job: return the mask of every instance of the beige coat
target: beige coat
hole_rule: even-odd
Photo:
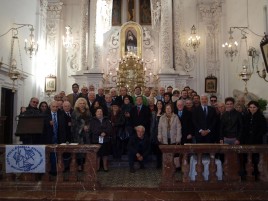
[[[178,116],[173,113],[171,117],[171,125],[170,132],[171,144],[177,143],[175,144],[177,144],[181,142],[182,135],[181,132],[181,123],[178,117]],[[158,126],[158,139],[160,143],[164,144],[168,144],[167,129],[168,125],[168,121],[165,113],[160,118]]]

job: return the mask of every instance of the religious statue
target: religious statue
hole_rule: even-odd
[[[157,0],[156,7],[155,9],[152,9],[153,21],[153,26],[155,26],[159,24],[161,15],[161,6],[159,0],[158,2]]]
[[[136,54],[137,54],[137,39],[133,32],[131,31],[133,30],[128,30],[127,33],[125,43],[125,50],[126,54],[128,52],[132,52]]]

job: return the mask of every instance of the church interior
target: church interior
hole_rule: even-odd
[[[247,102],[251,100],[268,100],[267,88],[268,84],[268,0],[120,0],[1,0],[0,13],[0,97],[1,101],[0,112],[0,152],[3,157],[5,144],[21,144],[20,138],[16,134],[18,119],[22,107],[27,107],[31,98],[36,97],[41,101],[51,103],[56,95],[63,91],[67,94],[72,93],[72,84],[77,83],[80,88],[94,86],[96,92],[100,87],[107,93],[113,88],[127,87],[129,95],[133,95],[135,87],[148,88],[156,90],[170,86],[179,91],[188,86],[199,94],[215,95],[222,103],[226,97],[245,97]],[[20,200],[24,197],[30,200],[46,199],[57,200],[211,200],[250,200],[256,198],[267,201],[268,173],[268,152],[266,147],[234,148],[235,153],[260,153],[263,171],[261,182],[249,181],[241,183],[230,166],[231,162],[236,160],[230,150],[224,148],[219,151],[218,147],[210,145],[206,150],[201,146],[171,149],[165,146],[161,149],[165,165],[162,169],[144,173],[139,176],[140,184],[134,177],[118,181],[117,174],[128,175],[128,173],[113,171],[112,176],[95,172],[95,162],[90,161],[90,157],[96,158],[96,147],[86,146],[81,150],[71,147],[72,155],[88,152],[86,156],[86,167],[91,170],[84,175],[79,173],[78,178],[87,178],[74,182],[74,175],[69,175],[69,183],[64,180],[65,175],[60,175],[53,181],[49,181],[47,172],[43,178],[44,183],[40,185],[34,182],[38,180],[36,175],[24,175],[4,174],[1,166],[0,180],[7,183],[6,187],[0,187],[0,198],[4,200]],[[196,170],[198,175],[195,183],[180,174],[175,176],[169,166],[172,162],[170,156],[178,151],[184,160],[190,149],[192,153],[198,153]],[[214,157],[219,152],[226,155],[227,162],[223,167],[227,180],[218,182],[216,177],[216,163]],[[201,155],[209,152],[214,164],[207,166],[215,175],[208,183],[202,177],[203,169]],[[128,165],[126,161],[120,163],[110,163],[115,166]],[[228,192],[221,189],[234,189],[225,197],[221,195]],[[11,194],[10,189],[18,188],[18,193]],[[58,148],[59,153],[66,153],[66,148]],[[113,188],[109,189],[109,180],[115,183]],[[185,163],[185,172],[189,171],[189,164]],[[133,184],[121,186],[127,180]],[[16,185],[21,178],[23,187]],[[82,192],[71,193],[78,187]],[[157,183],[145,183],[150,179]],[[263,113],[267,119],[268,109]],[[61,162],[58,169],[63,171]],[[53,152],[52,145],[47,148]],[[250,192],[246,197],[244,191]],[[65,188],[72,192],[64,192]],[[46,192],[52,192],[53,196]],[[74,160],[70,163],[75,164]]]

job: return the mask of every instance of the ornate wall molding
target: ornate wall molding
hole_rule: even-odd
[[[177,0],[179,1],[173,1],[173,5],[174,11],[173,15],[174,25],[173,29],[174,31],[174,60],[175,71],[182,75],[187,74],[189,74],[190,71],[194,70],[194,54],[187,49],[186,46],[186,42],[184,41],[187,41],[186,35],[184,29],[185,25],[184,24],[184,19],[183,14],[184,4],[182,0]]]
[[[207,73],[207,75],[215,75],[219,80],[221,76],[219,72],[220,71],[220,67],[219,48],[221,47],[219,44],[220,35],[219,28],[221,23],[222,11],[222,0],[209,1],[207,0],[199,0],[198,4],[198,8],[201,19],[206,29],[205,34],[206,32],[206,54],[205,58],[206,58],[205,64]]]
[[[161,49],[160,55],[161,59],[161,66],[160,73],[172,73],[174,72],[173,63],[173,43],[172,38],[173,40],[172,33],[172,11],[171,13],[172,7],[172,1],[170,0],[161,0],[161,18],[160,37],[160,44],[159,48]]]
[[[199,13],[200,11],[201,16],[203,19],[208,18],[210,20],[217,19],[221,17],[222,10],[222,6],[223,0],[216,0],[212,1],[208,0],[199,0],[198,3]]]
[[[88,6],[89,1],[87,0],[82,0],[81,9],[81,18],[80,37],[80,48],[77,46],[75,46],[77,51],[79,51],[81,56],[80,59],[81,59],[79,63],[80,63],[81,66],[77,68],[73,68],[73,70],[80,70],[78,69],[86,70],[88,65],[87,56],[89,55],[85,55],[89,52],[87,51],[88,45],[88,38],[89,26],[88,28],[89,20],[88,10],[89,4]],[[72,59],[71,57],[70,62]],[[77,62],[79,61],[77,60],[76,60]],[[70,65],[71,67],[71,64]]]
[[[57,72],[58,60],[58,51],[59,31],[59,25],[62,8],[63,3],[61,2],[54,3],[56,2],[51,3],[49,2],[47,6],[47,18],[46,27],[47,41],[47,45],[46,43],[47,50],[46,48],[47,53],[46,53],[49,59],[46,64],[47,65],[49,65],[55,69],[55,72],[51,72],[51,73],[55,73]]]
[[[161,17],[161,1],[159,0],[151,0],[151,11],[152,21],[152,25],[153,29],[158,29],[160,27]]]
[[[41,33],[43,34],[41,34],[44,38],[46,34],[46,27],[47,13],[48,1],[46,0],[41,0],[40,3],[40,13],[41,21],[40,19],[41,25]]]
[[[60,18],[63,4],[62,2],[49,2],[47,6],[48,18],[57,19],[59,19]]]

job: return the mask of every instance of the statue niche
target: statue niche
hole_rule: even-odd
[[[143,34],[142,27],[138,24],[134,22],[127,22],[121,27],[120,36],[120,60],[117,75],[117,87],[127,87],[129,92],[133,93],[135,86],[139,86],[143,88],[145,85],[145,73],[142,58],[142,38]]]

